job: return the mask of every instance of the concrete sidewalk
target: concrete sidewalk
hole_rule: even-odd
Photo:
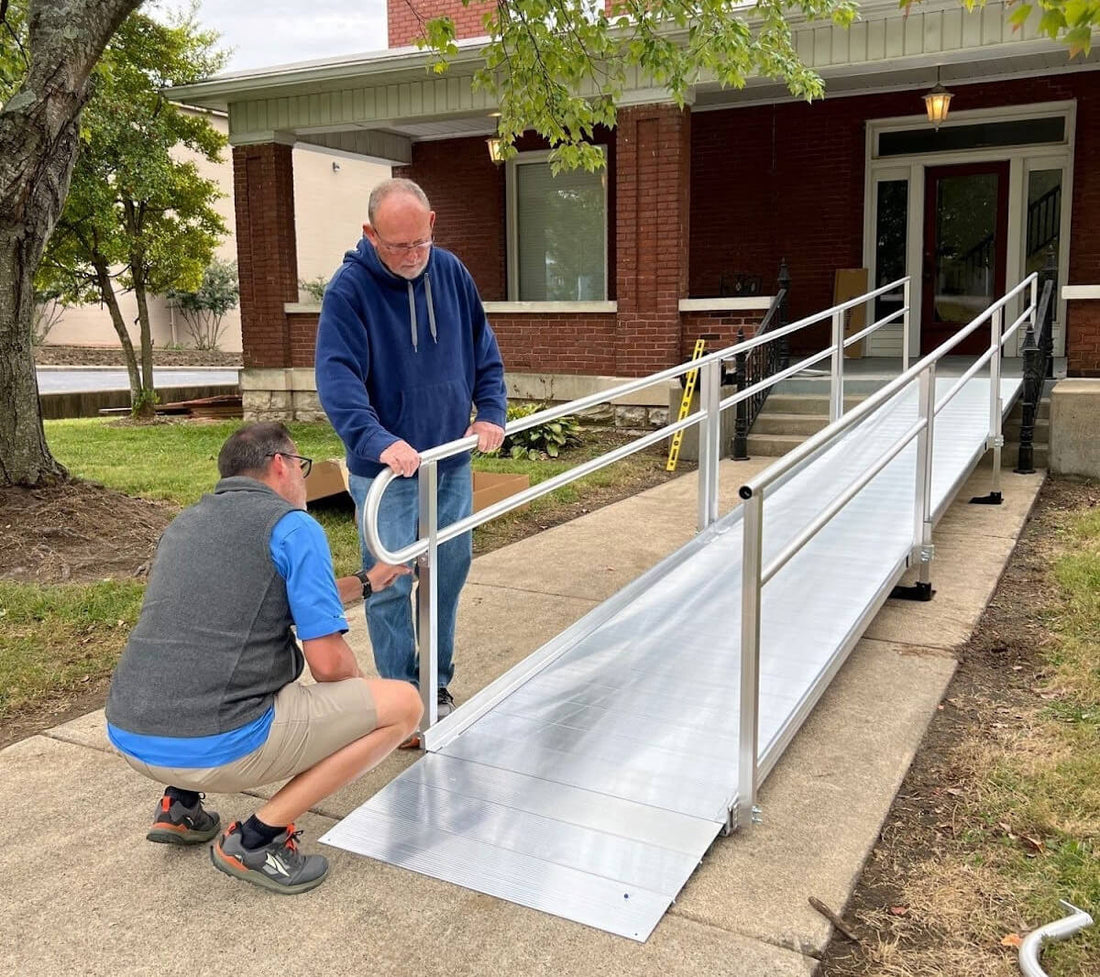
[[[887,604],[761,790],[764,825],[717,841],[649,941],[639,944],[327,847],[333,873],[320,889],[285,900],[215,873],[205,849],[180,851],[143,840],[159,792],[111,753],[101,710],[0,751],[0,866],[6,892],[0,941],[0,974],[303,975],[613,975],[811,975],[831,932],[830,924],[807,904],[813,895],[839,911],[845,904],[910,761],[954,671],[953,650],[970,636],[1012,551],[1043,478],[1005,473],[1001,508],[954,505],[938,527],[933,577],[938,596],[929,604]],[[696,479],[690,475],[476,559],[460,612],[455,693],[460,702],[692,536]],[[317,850],[316,838],[416,758],[400,752],[300,820],[307,850]],[[733,503],[739,483],[772,460],[722,464],[723,512]],[[210,795],[225,823],[254,809],[255,796]],[[350,640],[367,667],[371,657],[361,612],[353,608]],[[988,467],[959,492],[962,500],[988,491]]]

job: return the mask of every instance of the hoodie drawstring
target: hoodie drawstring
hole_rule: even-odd
[[[432,294],[430,274],[426,272],[424,276],[426,296],[426,301],[429,319],[429,323],[431,335],[434,342],[438,343],[434,306]]]
[[[418,351],[418,325],[413,284],[410,280],[407,285],[409,302],[411,330],[411,339],[414,352]]]
[[[410,313],[411,339],[414,352],[418,351],[418,323],[413,282],[408,280],[408,293]],[[434,342],[438,343],[437,331],[433,299],[432,295],[430,275],[425,272],[424,277],[427,309],[431,336]]]

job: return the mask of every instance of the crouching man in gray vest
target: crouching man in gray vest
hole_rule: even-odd
[[[151,841],[190,846],[210,841],[220,832],[219,814],[203,809],[201,791],[239,792],[288,778],[289,782],[245,821],[230,823],[210,849],[213,865],[228,874],[279,893],[300,893],[321,884],[329,869],[325,857],[299,853],[294,821],[323,798],[370,770],[416,729],[422,709],[417,689],[403,681],[365,678],[342,634],[348,630],[341,603],[389,585],[408,568],[377,564],[365,573],[336,580],[324,530],[305,511],[305,478],[312,461],[300,456],[286,426],[276,422],[244,425],[228,439],[217,458],[221,478],[213,491],[170,523],[158,546],[140,615],[113,677],[106,708],[109,739],[134,769],[167,787],[147,836]],[[303,669],[303,654],[317,685],[296,682]]]

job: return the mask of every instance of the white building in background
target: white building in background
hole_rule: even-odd
[[[338,266],[345,251],[355,246],[361,236],[370,189],[391,175],[391,168],[348,153],[299,143],[293,150],[295,215],[299,278],[308,282],[320,277],[327,280]],[[68,307],[47,337],[46,345],[117,346],[119,342],[107,309],[97,304]],[[220,259],[237,262],[233,192],[233,167],[228,146],[220,163],[213,163],[187,150],[180,155],[194,159],[202,176],[217,182],[225,195],[214,204],[230,231],[215,253]],[[154,346],[193,345],[185,322],[163,297],[150,297],[150,313]],[[239,306],[225,317],[220,349],[239,353],[242,348]],[[119,294],[119,304],[136,346],[139,339],[136,302],[131,294]],[[228,133],[227,114],[213,111],[206,116],[224,135]]]

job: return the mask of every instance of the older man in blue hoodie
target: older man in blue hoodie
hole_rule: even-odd
[[[418,505],[416,474],[420,451],[475,433],[480,451],[493,451],[503,442],[506,402],[502,358],[470,272],[453,254],[432,244],[435,215],[423,190],[411,180],[393,179],[379,184],[370,195],[364,234],[356,249],[348,252],[325,292],[317,335],[316,380],[320,401],[345,446],[351,492],[360,513],[373,478],[387,467],[405,478],[393,482],[383,497],[378,526],[382,542],[393,551],[408,545],[417,537]],[[371,596],[366,609],[376,666],[381,677],[419,683],[410,594],[410,576]],[[438,555],[438,715],[445,716],[454,706],[448,687],[453,675],[454,630],[458,600],[472,557],[470,533],[441,545]],[[438,520],[441,527],[469,515],[473,506],[469,455],[461,454],[438,463]],[[360,536],[365,570],[374,563]]]

